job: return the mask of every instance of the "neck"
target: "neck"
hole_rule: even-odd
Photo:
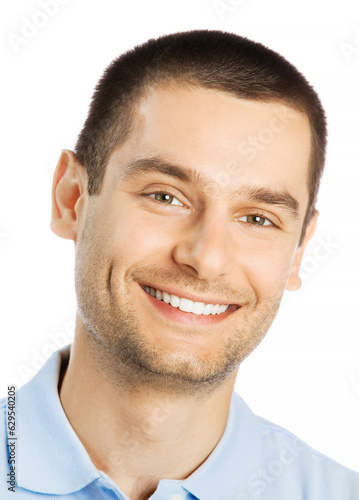
[[[96,467],[110,476],[131,500],[143,500],[149,497],[155,490],[160,479],[185,479],[205,461],[220,440],[226,426],[236,373],[234,373],[212,391],[207,390],[199,397],[194,394],[188,396],[151,390],[147,387],[137,388],[134,392],[124,380],[121,386],[116,379],[116,385],[96,367],[89,348],[83,337],[76,334],[69,365],[60,389],[60,399],[68,419]]]

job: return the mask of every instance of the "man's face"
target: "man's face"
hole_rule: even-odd
[[[242,100],[220,92],[199,88],[187,90],[174,86],[154,89],[140,102],[130,138],[113,152],[109,160],[100,196],[89,198],[83,228],[76,241],[76,286],[79,314],[89,341],[103,361],[119,372],[125,368],[135,381],[174,385],[179,390],[193,386],[214,385],[228,377],[263,338],[276,314],[295,256],[308,201],[307,179],[310,150],[310,132],[307,118],[279,104]],[[252,155],[244,153],[251,143]]]

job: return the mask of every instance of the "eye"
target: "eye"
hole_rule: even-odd
[[[183,205],[178,199],[171,195],[167,193],[163,192],[159,192],[148,195],[148,196],[152,198],[161,203],[171,205],[176,205],[183,206]]]
[[[239,218],[236,220],[240,220],[240,221],[244,219],[244,222],[246,222],[253,225],[264,226],[275,226],[270,220],[263,216],[258,214],[251,214]]]

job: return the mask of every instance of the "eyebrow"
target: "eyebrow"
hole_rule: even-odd
[[[185,183],[197,185],[204,187],[209,185],[213,181],[209,181],[199,172],[188,167],[174,163],[165,159],[160,156],[144,158],[135,160],[126,166],[121,176],[121,180],[127,180],[133,177],[138,177],[143,176],[151,172],[155,172],[175,178]],[[250,200],[271,205],[277,205],[288,211],[294,219],[299,219],[299,202],[286,189],[278,190],[268,187],[244,185],[230,195],[231,198],[235,197],[239,197],[246,200]]]
[[[253,200],[259,202],[271,205],[276,205],[280,206],[285,209],[291,214],[294,219],[298,219],[300,215],[299,212],[299,202],[286,190],[275,190],[271,188],[264,187],[250,186],[243,186],[236,192],[239,196],[249,200]]]
[[[143,176],[150,172],[156,172],[176,178],[184,182],[191,183],[198,183],[198,182],[202,176],[198,173],[187,167],[173,163],[164,159],[159,156],[154,156],[156,157],[143,158],[135,160],[126,166],[121,177],[122,180],[126,180],[131,177]]]

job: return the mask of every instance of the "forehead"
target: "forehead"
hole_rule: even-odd
[[[128,140],[116,150],[110,159],[109,168],[117,179],[121,178],[128,164],[138,159],[159,155],[178,164],[194,169],[206,178],[220,187],[220,192],[226,196],[233,190],[240,188],[241,184],[252,184],[278,187],[292,191],[305,202],[307,195],[307,181],[311,144],[310,128],[307,117],[282,103],[246,100],[215,90],[200,88],[183,88],[177,85],[153,88],[140,101],[136,110],[133,130]]]

